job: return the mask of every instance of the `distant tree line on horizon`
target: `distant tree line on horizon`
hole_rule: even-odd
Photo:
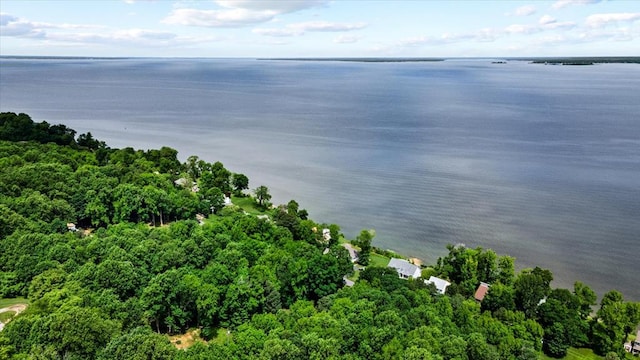
[[[552,272],[538,267],[515,273],[513,258],[484,249],[450,245],[447,255],[423,270],[422,279],[402,280],[393,269],[371,266],[368,256],[360,260],[370,265],[360,272],[354,287],[344,286],[343,277],[354,274],[349,252],[337,241],[344,236],[337,224],[315,223],[295,200],[272,207],[267,186],[256,186],[251,200],[261,216],[252,215],[236,205],[224,206],[224,197],[231,193],[238,199],[248,198],[249,178],[226,169],[221,162],[209,163],[193,155],[181,164],[176,150],[166,147],[156,150],[112,149],[88,133],[70,141],[76,132],[66,127],[33,122],[26,114],[0,113],[0,298],[27,297],[29,308],[7,324],[0,334],[0,359],[392,359],[475,360],[504,359],[535,360],[541,352],[561,359],[570,347],[588,347],[611,360],[625,358],[623,343],[640,322],[640,303],[625,301],[619,291],[605,293],[595,313],[596,295],[587,285],[577,282],[572,290],[551,288]],[[189,331],[199,333],[202,339],[185,350],[177,350],[167,336]],[[434,275],[452,282],[444,296],[422,280]],[[373,252],[371,231],[363,230],[353,242],[365,253]],[[480,282],[492,284],[481,303],[472,297]],[[205,214],[206,220],[196,221],[196,214]],[[80,229],[69,229],[70,222]]]

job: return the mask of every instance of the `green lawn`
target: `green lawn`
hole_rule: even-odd
[[[383,267],[387,267],[388,264],[390,260],[390,258],[384,256],[376,253],[371,253],[370,258],[370,266]]]
[[[0,308],[3,308],[18,304],[28,304],[28,300],[24,298],[1,298],[0,301]]]
[[[347,279],[352,281],[355,282],[358,280],[360,273],[360,271],[354,271],[353,275],[347,277]]]
[[[232,196],[232,200],[231,200],[233,204],[238,206],[248,213],[254,215],[258,215],[263,214],[266,212],[258,206],[253,198],[249,197],[238,197]]]
[[[210,340],[209,343],[219,344],[221,345],[226,343],[230,341],[232,336],[231,333],[227,333],[227,329],[223,328],[219,328],[216,337]]]
[[[592,349],[578,348],[569,348],[566,357],[562,360],[602,360],[603,358],[593,353]],[[540,356],[540,360],[555,360],[557,359],[546,356],[544,354]]]

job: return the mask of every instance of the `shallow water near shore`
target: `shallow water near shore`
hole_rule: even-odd
[[[267,184],[277,204],[296,199],[316,221],[340,224],[345,235],[353,238],[362,228],[376,228],[374,245],[423,259],[427,265],[446,253],[447,242],[494,249],[497,253],[515,256],[518,268],[541,266],[554,272],[554,285],[572,288],[574,280],[585,282],[600,294],[614,288],[622,291],[626,299],[640,301],[640,288],[637,284],[640,262],[640,97],[636,94],[640,78],[640,64],[608,64],[589,66],[545,66],[516,61],[505,64],[467,60],[426,63],[384,63],[268,61],[241,59],[136,59],[99,60],[79,59],[0,59],[0,111],[26,112],[36,121],[63,123],[81,132],[90,132],[113,147],[157,148],[164,145],[179,149],[181,160],[193,154],[211,162],[220,161],[232,171],[246,173],[252,187]]]

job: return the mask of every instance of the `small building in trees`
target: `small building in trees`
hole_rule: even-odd
[[[342,246],[346,248],[349,253],[351,262],[354,263],[358,261],[358,253],[351,244],[345,243],[343,243]]]
[[[637,330],[636,338],[632,341],[624,344],[625,350],[626,351],[634,355],[639,355],[640,353],[640,330]]]
[[[432,276],[431,275],[429,279],[424,281],[426,285],[427,284],[432,284],[436,287],[437,291],[441,294],[445,294],[446,290],[446,289],[451,283],[446,280],[436,277]]]
[[[199,192],[199,188],[197,184],[186,178],[182,177],[174,181],[174,184],[179,187],[190,189],[193,192]]]
[[[393,268],[398,272],[399,277],[405,279],[411,278],[418,279],[421,275],[421,268],[413,264],[406,260],[402,259],[392,258],[389,262],[388,267]]]
[[[326,228],[323,228],[322,231],[322,235],[325,242],[325,243],[329,243],[331,239],[330,229]]]
[[[474,297],[477,301],[482,302],[488,291],[490,285],[486,283],[482,282],[481,283],[478,287],[474,295]]]

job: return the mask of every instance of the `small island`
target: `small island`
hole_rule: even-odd
[[[515,272],[515,259],[492,250],[451,244],[436,264],[426,264],[374,246],[375,230],[364,229],[354,238],[345,237],[339,225],[313,221],[296,200],[274,205],[267,185],[251,186],[248,176],[191,155],[182,163],[175,149],[113,149],[89,133],[81,134],[65,126],[33,121],[28,114],[0,113],[0,328],[0,352],[2,358],[127,359],[461,359],[465,360],[563,358],[630,359],[639,339],[633,337],[640,322],[640,302],[626,301],[620,292],[611,289],[599,299],[587,284],[577,281],[572,289],[551,288],[552,272],[538,267]]]

